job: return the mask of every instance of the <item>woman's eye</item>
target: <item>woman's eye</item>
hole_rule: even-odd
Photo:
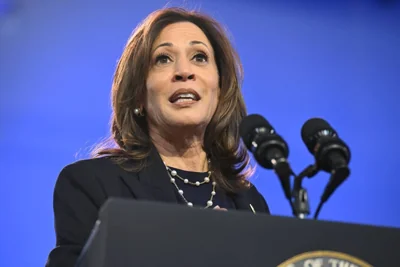
[[[207,62],[208,60],[208,56],[202,53],[199,53],[197,54],[192,58],[197,62]]]
[[[165,64],[170,62],[171,60],[169,56],[165,55],[160,55],[156,57],[155,63],[158,64]]]

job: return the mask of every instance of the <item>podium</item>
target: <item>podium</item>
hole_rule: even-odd
[[[328,266],[332,267],[381,266],[387,267],[400,266],[400,229],[323,221],[308,220],[259,214],[243,211],[222,211],[188,207],[181,205],[118,199],[110,199],[104,205],[99,214],[99,218],[85,246],[77,263],[77,267],[132,267],[179,266],[198,267],[231,266],[268,267],[274,266],[285,267],[307,266],[314,267]]]

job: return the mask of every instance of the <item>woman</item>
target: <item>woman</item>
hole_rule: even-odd
[[[211,18],[199,13],[176,8],[169,8],[154,12],[136,29],[129,40],[119,61],[113,81],[112,92],[113,115],[111,121],[112,141],[116,144],[112,149],[102,145],[95,152],[95,158],[80,161],[65,167],[61,172],[56,183],[54,194],[54,208],[57,243],[49,256],[47,266],[73,266],[95,223],[99,209],[108,197],[118,197],[175,203],[199,207],[228,210],[233,209],[270,213],[265,200],[247,180],[252,171],[246,149],[241,145],[238,130],[239,124],[246,113],[245,106],[240,90],[242,71],[239,59],[220,25]]]

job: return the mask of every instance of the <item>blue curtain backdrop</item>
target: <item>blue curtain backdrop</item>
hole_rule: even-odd
[[[245,72],[244,95],[250,113],[259,113],[266,117],[289,143],[291,163],[296,173],[314,161],[300,139],[300,130],[303,123],[311,117],[322,117],[329,121],[351,148],[353,156],[351,163],[352,175],[334,194],[321,212],[320,219],[400,227],[400,209],[398,204],[399,176],[397,170],[399,163],[400,83],[400,7],[393,1],[258,1],[254,0],[172,1],[24,1],[0,0],[0,161],[1,245],[0,266],[43,266],[49,251],[54,245],[52,198],[54,183],[62,167],[87,155],[89,147],[107,135],[110,112],[110,85],[116,62],[131,31],[147,14],[166,5],[181,5],[202,10],[210,14],[227,26],[243,61]],[[272,214],[290,216],[290,210],[279,183],[273,172],[259,168],[253,180],[270,205]],[[305,183],[310,195],[311,208],[313,213],[328,178],[327,174],[322,173]]]

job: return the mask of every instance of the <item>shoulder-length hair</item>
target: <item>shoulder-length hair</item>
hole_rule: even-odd
[[[149,134],[148,127],[145,117],[135,116],[134,109],[140,106],[144,101],[146,93],[146,84],[151,62],[151,55],[153,43],[162,30],[169,24],[180,22],[190,22],[198,26],[205,34],[213,47],[219,75],[220,94],[217,109],[205,131],[203,147],[211,161],[213,176],[219,187],[229,192],[234,192],[249,186],[247,179],[253,172],[248,153],[241,141],[239,133],[239,124],[246,114],[246,109],[241,90],[241,86],[243,79],[243,69],[238,55],[226,34],[224,29],[216,20],[205,14],[195,11],[190,11],[180,8],[165,8],[152,13],[134,30],[125,47],[116,69],[112,85],[112,99],[111,136],[109,140],[99,145],[92,153],[93,157],[110,156],[119,164],[129,171],[139,171],[146,166],[146,160],[153,146]],[[136,164],[123,164],[133,160]],[[110,142],[114,144],[113,148],[109,146]]]

